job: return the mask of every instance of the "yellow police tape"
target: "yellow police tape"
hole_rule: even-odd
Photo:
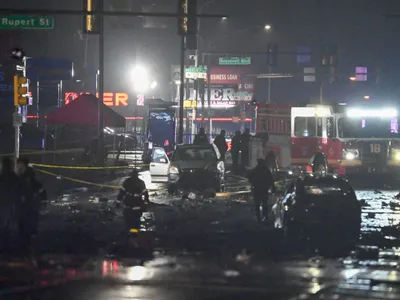
[[[90,185],[101,187],[105,187],[115,189],[119,189],[120,187],[121,186],[116,186],[101,184],[90,182],[73,178],[64,176],[58,175],[54,173],[38,169],[35,169],[38,171],[44,174],[50,175],[56,177],[60,177],[58,178],[63,179],[71,181],[85,184]]]
[[[20,151],[20,156],[33,155],[39,155],[43,154],[56,153],[56,154],[61,153],[80,152],[82,152],[85,150],[82,148],[73,148],[71,149],[53,150],[49,150],[43,151],[45,150],[40,150],[28,152]],[[9,153],[7,154],[0,154],[0,157],[14,156],[14,153]]]
[[[95,170],[114,169],[132,169],[135,167],[141,167],[148,166],[148,164],[135,164],[131,166],[110,166],[102,167],[82,166],[75,166],[57,165],[53,165],[41,164],[33,163],[30,165],[37,167],[45,168],[60,169],[66,169],[85,170]]]

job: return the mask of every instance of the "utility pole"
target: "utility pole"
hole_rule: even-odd
[[[98,20],[99,40],[99,66],[98,85],[99,89],[98,100],[98,164],[102,166],[105,160],[104,154],[105,150],[104,143],[104,119],[103,115],[104,111],[103,106],[104,106],[103,102],[104,94],[104,15],[97,15]],[[99,5],[98,9],[102,12],[104,8],[103,5],[105,0],[98,0]]]
[[[180,60],[180,81],[179,90],[180,88],[179,95],[179,122],[178,139],[178,143],[181,144],[183,143],[183,133],[184,129],[183,125],[184,117],[184,85],[185,75],[184,77],[185,71],[184,67],[185,63],[185,36],[181,34],[181,39]]]

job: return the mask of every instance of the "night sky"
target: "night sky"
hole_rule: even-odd
[[[273,72],[287,72],[297,74],[296,78],[274,80],[272,86],[272,101],[291,103],[317,98],[319,94],[319,83],[304,83],[301,74],[304,67],[320,67],[320,48],[325,44],[334,44],[339,48],[339,52],[336,82],[326,86],[325,91],[326,97],[333,101],[349,101],[369,94],[372,99],[381,99],[397,101],[399,97],[400,51],[400,19],[387,19],[384,14],[400,12],[400,0],[249,0],[245,1],[231,0],[217,0],[205,6],[203,13],[225,13],[231,17],[225,21],[218,19],[205,19],[201,20],[200,41],[200,51],[208,51],[211,46],[214,51],[227,52],[265,51],[268,43],[277,43],[280,52],[295,52],[300,45],[311,48],[312,54],[310,63],[300,64],[296,63],[296,55],[280,55],[277,68]],[[177,35],[176,20],[165,18],[122,18],[108,17],[106,21],[106,73],[106,89],[117,91],[121,90],[128,91],[131,86],[128,73],[137,62],[149,66],[160,85],[157,95],[166,98],[170,97],[170,65],[179,63],[179,39]],[[54,30],[28,31],[21,32],[1,31],[2,57],[14,46],[23,47],[29,56],[69,58],[74,61],[76,68],[76,75],[86,87],[93,87],[93,75],[97,67],[97,37],[82,35],[82,17],[70,16],[57,16]],[[176,10],[176,0],[149,0],[145,1],[113,0],[105,0],[105,9],[149,10],[165,12],[172,12]],[[0,8],[27,8],[78,9],[82,7],[82,1],[20,0],[11,2],[0,0]],[[351,82],[347,79],[354,74],[355,66],[367,66],[369,71],[369,79],[367,83]],[[252,57],[257,69],[266,72],[267,68],[265,56],[260,54]],[[263,100],[266,96],[265,81],[259,81],[257,85],[258,98]],[[273,30],[267,33],[261,28],[266,24],[271,24]]]

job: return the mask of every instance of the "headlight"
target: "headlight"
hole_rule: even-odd
[[[170,174],[179,174],[179,170],[178,168],[174,166],[170,166],[168,172]]]
[[[393,149],[392,152],[392,159],[399,161],[400,161],[400,149]]]
[[[344,151],[344,159],[349,160],[353,160],[357,158],[358,156],[358,150],[352,149],[347,149],[345,150]]]

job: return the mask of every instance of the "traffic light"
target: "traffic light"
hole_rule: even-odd
[[[28,89],[27,85],[29,80],[25,77],[14,75],[14,85],[13,83],[14,91],[14,106],[19,107],[19,106],[23,106],[28,104]]]
[[[180,35],[191,36],[196,36],[197,34],[197,0],[178,0],[178,14],[182,15],[183,14],[188,14],[186,15],[188,16],[178,17],[178,34]]]
[[[322,49],[321,61],[321,65],[324,66],[336,66],[337,64],[337,46],[333,45],[324,45]]]
[[[267,49],[267,62],[268,66],[277,66],[278,54],[278,48],[276,44],[268,44]]]
[[[186,34],[189,35],[197,36],[197,0],[187,0],[187,15],[188,13],[187,22],[187,29]]]
[[[187,17],[183,16],[179,16],[181,17],[178,17],[178,34],[181,35],[186,35],[187,29]],[[178,14],[182,15],[188,12],[188,0],[177,0],[178,4]]]
[[[99,34],[98,25],[95,15],[84,15],[83,18],[83,32],[86,34]],[[99,7],[99,1],[104,1],[102,0],[83,0],[84,8],[83,6],[84,11],[90,12],[93,11],[97,10]]]

